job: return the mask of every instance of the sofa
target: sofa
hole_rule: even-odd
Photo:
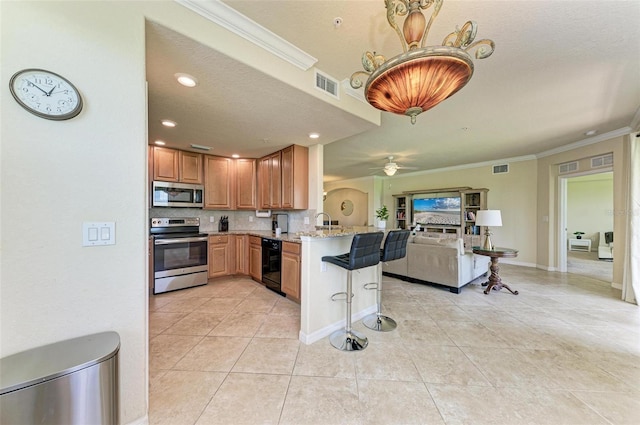
[[[600,232],[599,237],[598,258],[602,260],[608,260],[613,261],[613,232]]]
[[[442,239],[418,235],[410,237],[407,246],[407,256],[401,259],[383,263],[383,274],[408,281],[422,283],[433,283],[447,287],[452,293],[459,293],[463,286],[484,275],[488,275],[490,261],[489,257],[477,255],[464,250],[463,238],[448,238]]]

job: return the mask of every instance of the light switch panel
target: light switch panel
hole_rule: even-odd
[[[115,222],[83,222],[83,246],[90,246],[115,245]]]

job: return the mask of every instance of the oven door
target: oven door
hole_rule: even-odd
[[[154,244],[154,294],[206,284],[208,279],[208,240],[207,236],[181,237],[155,237]]]

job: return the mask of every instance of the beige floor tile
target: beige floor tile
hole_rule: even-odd
[[[437,346],[416,342],[408,347],[412,359],[421,376],[422,381],[426,383],[431,383],[461,385],[483,386],[487,387],[491,385],[487,379],[481,372],[477,366],[468,358],[460,348],[453,346]]]
[[[172,300],[156,310],[159,312],[184,313],[189,313],[195,310],[195,309],[210,300],[209,298],[187,297],[179,298]]]
[[[229,372],[242,354],[251,340],[250,338],[232,337],[205,337],[178,362],[173,369],[182,370],[213,371],[225,372]]]
[[[427,424],[434,425],[445,424],[424,384],[420,383],[389,381],[367,380],[369,381],[358,381],[358,389],[360,405],[362,413],[362,423],[368,425],[388,425],[392,424],[413,425]]]
[[[508,343],[498,335],[491,331],[481,324],[476,322],[455,322],[442,321],[437,322],[438,326],[456,345],[461,346],[492,347],[509,347]]]
[[[211,313],[193,312],[184,317],[163,332],[166,334],[189,335],[206,335],[223,320],[226,314],[222,313]]]
[[[151,370],[160,369],[170,369],[195,346],[203,339],[199,336],[165,335],[159,335],[152,338],[149,345],[149,366]]]
[[[356,381],[351,379],[298,376],[292,376],[279,425],[344,425],[349,424],[364,425],[360,418],[360,411]]]
[[[206,302],[197,307],[194,311],[219,314],[222,313],[229,313],[233,311],[237,305],[243,301],[243,298],[214,298],[216,297],[210,299]]]
[[[476,319],[468,314],[464,309],[458,306],[454,305],[446,305],[442,306],[431,306],[426,309],[429,316],[436,322],[441,321],[476,321]]]
[[[300,343],[298,340],[277,338],[254,338],[246,348],[234,366],[232,372],[279,374],[291,375],[297,356]]]
[[[279,297],[276,301],[276,303],[271,311],[271,315],[276,315],[295,316],[300,317],[300,305],[295,302],[290,300],[286,298]]]
[[[210,336],[228,336],[253,337],[267,317],[267,315],[263,314],[237,313],[230,313],[226,318],[209,333]]]
[[[370,344],[365,350],[356,353],[356,373],[358,380],[362,380],[373,379],[378,380],[411,381],[420,382],[421,378],[411,357],[407,350],[402,345],[390,343],[382,343],[378,344]]]
[[[267,337],[293,339],[298,340],[300,328],[300,320],[299,315],[297,316],[279,315],[271,314],[264,321],[254,337],[262,338]]]
[[[338,378],[344,378],[355,379],[355,362],[356,358],[355,353],[345,352],[338,350],[331,345],[327,339],[323,339],[310,345],[301,344],[293,373],[295,375]]]
[[[395,331],[402,339],[408,343],[416,341],[433,345],[455,345],[455,343],[430,319],[426,321],[411,319],[396,319],[398,326]]]
[[[240,303],[235,307],[234,312],[245,313],[255,313],[253,314],[261,313],[265,314],[270,312],[275,304],[277,300],[275,299],[251,298],[246,298]]]
[[[599,414],[613,424],[622,425],[635,425],[640,423],[640,393],[626,393],[594,392],[573,391],[572,394]]]
[[[278,424],[289,383],[290,377],[285,375],[274,375],[230,373],[221,386],[197,422],[197,425],[242,425],[265,424]]]
[[[157,425],[189,425],[194,424],[213,396],[225,378],[225,373],[190,371],[168,371],[160,376],[150,379],[149,392],[149,423]]]
[[[163,332],[172,326],[187,315],[187,313],[172,313],[150,312],[149,315],[149,335],[152,337],[157,335]]]

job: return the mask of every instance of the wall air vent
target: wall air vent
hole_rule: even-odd
[[[578,169],[578,163],[579,162],[575,161],[573,162],[565,163],[559,165],[559,172],[560,174],[564,174],[577,171]]]
[[[339,98],[338,93],[338,81],[324,74],[323,74],[316,70],[315,75],[315,84],[316,88],[321,90],[330,95],[336,98]]]
[[[494,165],[492,168],[492,172],[493,174],[497,174],[508,173],[509,171],[509,164],[501,164],[499,165]]]
[[[599,156],[591,158],[591,168],[595,168],[608,167],[613,165],[613,155],[614,154],[610,153],[608,154]]]

